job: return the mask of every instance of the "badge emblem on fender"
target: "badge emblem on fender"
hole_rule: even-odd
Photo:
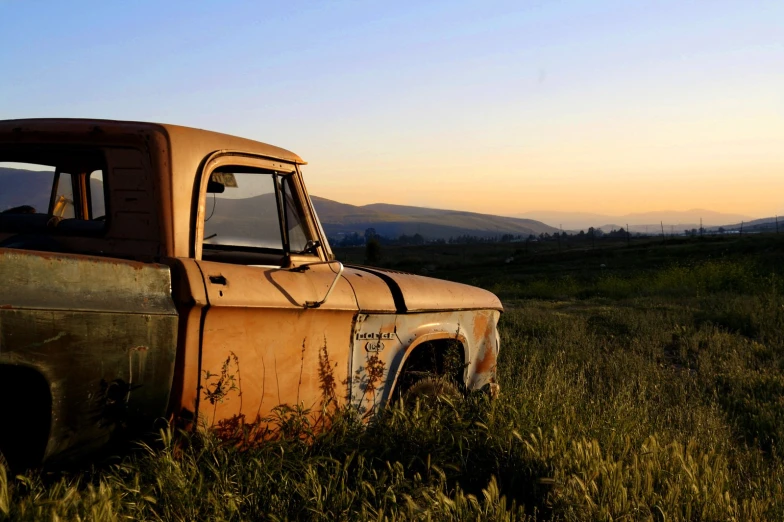
[[[394,333],[392,332],[376,333],[378,332],[368,332],[364,333],[359,331],[356,335],[356,339],[360,340],[365,339],[371,340],[384,339],[394,339]]]
[[[371,341],[366,343],[365,348],[366,352],[376,353],[381,352],[385,347],[384,343],[380,341]]]

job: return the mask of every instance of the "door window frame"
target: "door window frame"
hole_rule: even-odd
[[[228,151],[222,151],[213,154],[205,160],[197,186],[198,194],[193,220],[192,246],[193,258],[201,261],[203,257],[204,224],[207,213],[207,186],[213,172],[230,167],[257,169],[262,169],[278,173],[286,177],[291,176],[291,185],[294,190],[292,195],[297,201],[303,214],[301,224],[307,237],[319,240],[323,246],[324,240],[313,220],[314,219],[303,189],[300,173],[296,164],[278,161],[239,152]],[[285,212],[282,189],[283,181],[279,177],[275,187],[276,193],[277,212],[279,220],[284,219]],[[290,255],[289,249],[288,230],[282,230],[286,227],[284,221],[279,221],[284,256]],[[314,262],[325,260],[323,247],[318,247],[315,254],[306,255],[294,254],[300,257],[312,257]]]

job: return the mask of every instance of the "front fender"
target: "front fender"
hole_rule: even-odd
[[[359,314],[352,335],[352,379],[350,392],[352,403],[363,412],[382,406],[388,402],[397,383],[400,373],[411,354],[424,343],[441,340],[455,340],[463,346],[465,367],[463,378],[467,390],[476,390],[495,381],[498,347],[496,326],[501,312],[494,310],[463,310],[448,312],[428,312],[409,314]]]

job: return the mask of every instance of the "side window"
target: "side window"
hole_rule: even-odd
[[[283,249],[279,219],[275,178],[273,173],[234,172],[212,172],[208,188],[204,229],[204,247],[225,246],[279,250]]]
[[[54,191],[55,196],[53,202],[52,215],[67,219],[75,217],[75,209],[73,189],[73,178],[71,174],[62,172],[56,177],[55,182],[56,186]]]
[[[103,172],[102,170],[96,170],[89,174],[88,182],[89,194],[89,201],[90,215],[91,219],[105,219],[106,210],[105,209],[104,185]]]
[[[277,264],[286,252],[299,253],[305,251],[309,239],[306,229],[304,215],[292,178],[292,174],[244,167],[223,167],[211,173],[206,192],[202,253],[204,259],[249,264]]]

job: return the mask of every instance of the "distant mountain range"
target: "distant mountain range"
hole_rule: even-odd
[[[699,228],[701,220],[704,228],[721,226],[732,223],[748,222],[754,218],[737,214],[716,212],[704,209],[694,209],[686,211],[661,211],[634,213],[619,216],[615,216],[595,213],[577,212],[542,211],[528,212],[516,215],[516,217],[540,220],[572,231],[586,230],[590,227],[599,228],[606,232],[616,229],[629,227],[632,232],[650,233],[654,234],[661,230],[663,224],[665,232],[669,234],[671,229],[677,233],[686,229]]]
[[[355,233],[363,234],[367,228],[374,228],[378,234],[394,238],[403,235],[413,235],[418,233],[429,239],[456,237],[466,235],[489,237],[507,234],[527,236],[531,234],[554,233],[556,228],[535,220],[451,210],[446,210],[380,203],[358,206],[341,203],[313,195],[312,200],[327,235],[333,237]]]

